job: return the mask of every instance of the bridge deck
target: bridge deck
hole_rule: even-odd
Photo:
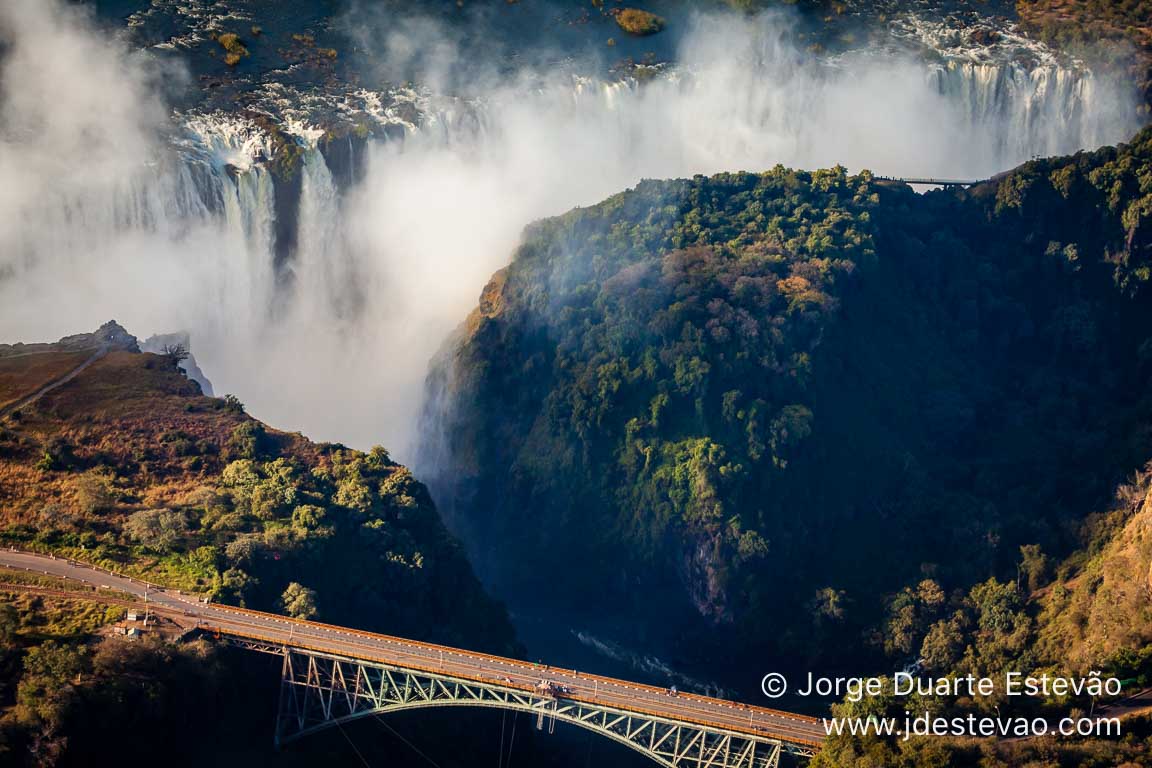
[[[414,670],[532,690],[542,679],[570,689],[565,698],[647,715],[816,748],[826,739],[822,724],[816,718],[691,694],[670,695],[666,689],[577,671],[537,665],[528,662],[320,623],[295,620],[282,616],[228,606],[204,603],[194,597],[71,561],[15,551],[0,551],[0,565],[57,576],[145,597],[153,610],[170,612],[194,618],[199,627],[219,635],[326,653]]]
[[[876,180],[901,182],[911,185],[930,185],[948,187],[969,187],[980,183],[980,180],[970,180],[942,179],[926,177],[898,177],[876,176]]]

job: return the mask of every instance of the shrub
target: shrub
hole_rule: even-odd
[[[228,456],[233,459],[258,459],[268,450],[270,443],[265,428],[259,422],[247,421],[236,426],[233,430],[228,441],[227,448]]]
[[[219,36],[216,41],[226,50],[225,63],[229,66],[235,66],[242,58],[247,57],[249,53],[247,49],[236,34],[232,33],[226,33]]]
[[[280,603],[283,610],[286,614],[295,618],[305,620],[313,618],[317,614],[316,599],[316,592],[296,582],[292,582],[287,586],[282,595]]]
[[[181,536],[187,532],[187,521],[184,513],[167,509],[150,509],[137,512],[130,516],[125,525],[125,531],[135,540],[147,548],[160,552],[167,550],[178,541]]]
[[[223,403],[223,407],[234,412],[242,414],[245,412],[245,407],[241,400],[235,394],[226,394],[222,399]]]
[[[37,469],[44,471],[64,470],[72,466],[76,460],[72,445],[65,439],[61,437],[52,437],[45,446],[43,454],[36,465]]]
[[[194,437],[180,430],[170,430],[161,434],[159,438],[161,442],[167,444],[170,454],[174,457],[179,457],[194,456],[198,454],[199,450],[197,442]]]
[[[54,503],[47,503],[36,514],[34,518],[36,528],[42,532],[54,530],[71,530],[80,528],[83,523],[83,515],[60,504]]]
[[[631,35],[644,36],[655,34],[663,30],[666,24],[663,18],[650,12],[633,8],[624,8],[615,14],[615,19],[620,28]]]
[[[94,471],[90,471],[80,476],[76,482],[76,505],[82,515],[91,515],[108,508],[114,504],[115,498],[110,479],[106,476]]]

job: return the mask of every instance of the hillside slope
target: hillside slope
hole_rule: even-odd
[[[328,620],[450,642],[477,641],[471,626],[490,625],[489,647],[507,650],[512,634],[506,623],[491,622],[500,612],[483,594],[459,548],[443,528],[424,488],[381,448],[364,453],[274,430],[247,416],[235,398],[209,398],[165,356],[136,352],[134,346],[114,346],[74,379],[6,417],[0,435],[0,537],[7,543],[69,552],[88,560],[128,568],[147,577],[270,610],[293,580],[316,591],[319,613]],[[0,349],[0,377],[10,368],[14,374],[0,380],[0,402],[11,401],[55,378],[89,354],[93,338],[81,336],[57,344]]]
[[[906,187],[835,169],[811,173],[783,170],[643,184],[596,206],[533,225],[509,267],[496,276],[430,378],[432,436],[422,468],[448,517],[470,543],[479,568],[511,589],[533,590],[534,574],[559,552],[589,565],[561,582],[551,598],[569,604],[612,602],[660,624],[690,611],[711,625],[729,625],[747,648],[851,660],[861,654],[859,638],[885,611],[886,596],[930,574],[950,590],[1015,571],[1023,544],[1060,558],[1077,547],[1080,524],[1128,473],[1149,459],[1149,260],[1152,255],[1152,133],[1142,133],[1130,145],[1031,163],[977,188],[918,195]]]
[[[212,596],[214,600],[411,637],[516,655],[518,649],[505,611],[485,594],[458,546],[443,526],[424,487],[380,447],[365,453],[275,430],[246,415],[238,399],[207,397],[178,367],[178,356],[140,353],[135,339],[113,324],[50,344],[0,346],[0,404],[18,404],[0,417],[0,543],[70,556]],[[93,638],[108,617],[90,604],[7,597],[0,604],[0,763],[18,765],[91,765],[109,759],[164,755],[166,764],[254,765],[268,758],[277,672],[261,658],[220,654],[203,644],[178,645]],[[333,743],[322,739],[278,760],[284,764],[310,764]],[[178,755],[166,751],[185,726],[205,736]],[[470,744],[465,717],[455,738]],[[386,740],[370,753],[388,749]]]

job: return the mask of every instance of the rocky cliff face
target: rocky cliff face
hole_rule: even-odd
[[[180,361],[179,366],[190,378],[199,384],[203,393],[210,397],[214,395],[213,389],[210,381],[198,365],[191,349],[190,335],[186,333],[171,333],[150,336],[142,345],[142,351],[162,355],[167,347],[180,346],[188,355],[186,359]]]

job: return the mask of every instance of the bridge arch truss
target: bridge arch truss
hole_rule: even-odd
[[[557,721],[585,728],[634,749],[665,768],[777,768],[782,752],[811,757],[812,748],[762,736],[644,714],[519,688],[498,680],[474,680],[305,650],[279,649],[283,656],[281,689],[275,743],[281,745],[323,729],[360,718],[416,708],[455,706],[496,708],[526,713],[535,718],[537,729],[552,728]]]

